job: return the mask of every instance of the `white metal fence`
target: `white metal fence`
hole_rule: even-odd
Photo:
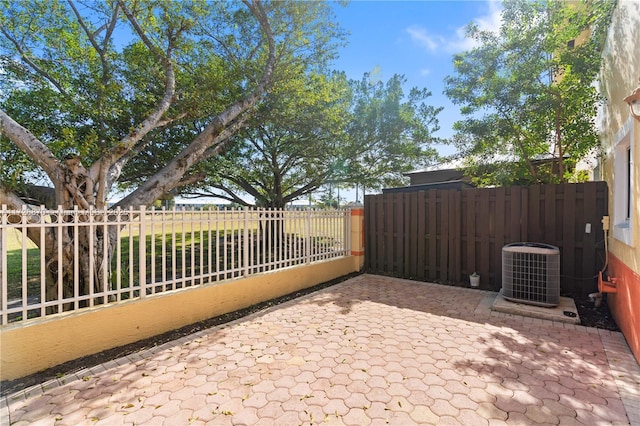
[[[1,325],[75,309],[143,297],[150,295],[347,255],[350,248],[349,210],[309,210],[297,211],[262,209],[222,210],[157,210],[153,209],[107,210],[9,210],[2,206],[0,229],[0,272],[1,282],[0,309]]]

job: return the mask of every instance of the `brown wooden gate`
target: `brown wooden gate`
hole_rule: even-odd
[[[501,286],[501,259],[503,245],[514,242],[537,242],[550,244],[559,247],[561,258],[561,293],[581,295],[595,291],[597,287],[595,277],[603,264],[604,253],[602,219],[607,213],[607,186],[605,182],[589,182],[577,184],[543,185],[455,190],[439,190],[371,195],[365,196],[365,268],[370,272],[429,281],[468,285],[468,274],[475,271],[481,275],[482,288],[498,291]]]

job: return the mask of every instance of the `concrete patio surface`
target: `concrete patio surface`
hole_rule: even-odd
[[[534,318],[544,319],[556,322],[560,322],[574,324],[580,324],[580,320],[578,311],[572,298],[564,297],[560,297],[560,303],[554,307],[544,307],[511,301],[504,298],[502,291],[500,291],[495,298],[491,309],[495,311]]]
[[[640,425],[640,369],[620,333],[491,311],[495,293],[362,274],[343,283],[229,323],[65,377],[39,385],[2,399],[0,405],[2,424],[28,425],[113,425],[117,424],[162,425],[220,424],[225,425],[371,424],[554,425]]]

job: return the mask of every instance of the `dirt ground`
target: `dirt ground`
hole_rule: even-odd
[[[603,301],[601,307],[595,307],[593,301],[591,301],[587,295],[583,297],[573,297],[581,321],[581,325],[614,331],[620,331],[612,316],[609,308],[606,302],[606,297]]]
[[[359,274],[355,273],[313,287],[237,311],[216,317],[150,338],[74,360],[22,378],[10,381],[4,381],[0,383],[0,396],[5,396],[58,377],[66,376],[86,368],[125,356],[129,354],[153,347],[214,326],[235,320],[244,316],[248,315],[336,284],[344,281]],[[604,299],[600,307],[596,308],[587,295],[583,297],[573,297],[581,320],[581,325],[615,331],[619,330]]]

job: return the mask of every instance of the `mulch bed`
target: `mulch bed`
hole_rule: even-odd
[[[620,331],[612,316],[611,312],[607,304],[606,298],[604,298],[600,307],[595,307],[593,301],[587,296],[583,296],[581,297],[573,297],[581,321],[581,325],[589,327],[593,327],[613,331]]]
[[[0,396],[6,396],[35,385],[58,377],[70,375],[80,370],[104,363],[133,353],[157,346],[200,331],[241,318],[248,315],[302,296],[340,283],[360,274],[354,273],[287,295],[240,310],[229,313],[171,331],[163,334],[67,362],[37,373],[16,380],[0,382]],[[604,299],[600,307],[596,308],[591,300],[586,296],[584,297],[573,297],[581,320],[581,325],[615,331],[619,330]]]

